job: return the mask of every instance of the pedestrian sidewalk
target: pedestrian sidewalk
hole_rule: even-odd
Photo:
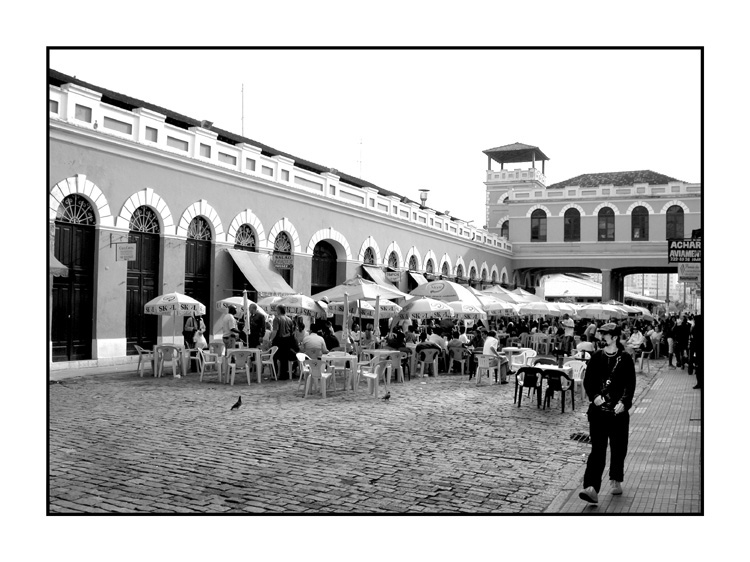
[[[664,361],[649,388],[641,396],[631,410],[629,445],[625,465],[625,479],[623,483],[623,496],[613,496],[609,491],[609,463],[604,474],[598,504],[590,504],[578,497],[585,469],[585,463],[544,512],[553,513],[703,514],[702,481],[702,390],[692,389],[696,382],[696,375],[688,376],[687,371],[681,369],[671,370]]]

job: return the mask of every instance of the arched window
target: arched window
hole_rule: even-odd
[[[428,259],[428,260],[425,267],[425,272],[429,274],[434,274],[434,263],[432,259]]]
[[[576,242],[580,241],[580,212],[574,208],[569,208],[564,215],[564,242]]]
[[[469,274],[469,278],[473,281],[477,280],[477,272],[475,268],[473,267],[471,267]]]
[[[161,231],[156,213],[149,206],[140,206],[132,214],[130,222],[130,230],[140,232],[157,234]]]
[[[442,266],[441,273],[444,276],[450,276],[450,272],[449,267],[447,262],[444,262]]]
[[[237,231],[235,239],[235,249],[256,252],[257,250],[257,240],[256,235],[252,227],[247,224],[241,225]]]
[[[598,214],[598,241],[614,241],[615,237],[615,218],[613,209],[609,207],[603,207]]]
[[[497,273],[494,269],[491,274],[491,280],[493,284],[497,282]]]
[[[684,238],[684,213],[683,208],[677,205],[673,205],[667,210],[666,217],[666,236],[667,240],[677,238]]]
[[[507,220],[502,223],[500,235],[508,240],[509,236],[509,221]]]
[[[460,263],[456,268],[456,276],[459,278],[464,278],[464,270],[462,265]]]
[[[204,241],[211,241],[212,235],[209,225],[205,218],[198,216],[193,218],[188,227],[187,236],[188,239]]]
[[[487,281],[487,270],[485,269],[483,269],[481,273],[481,279],[483,283]]]
[[[156,214],[152,208],[144,205],[137,208],[130,217],[128,242],[136,245],[135,260],[127,261],[126,320],[125,324],[126,340],[126,355],[137,355],[136,345],[146,348],[150,348],[157,343],[157,334],[158,324],[156,316],[144,313],[145,304],[157,296],[159,266],[160,260],[160,225]]]
[[[531,241],[546,242],[547,238],[547,217],[545,212],[540,209],[535,209],[531,215],[531,234],[530,239]]]
[[[89,202],[84,197],[74,194],[64,198],[58,209],[56,219],[58,221],[75,224],[90,226],[94,226],[96,222],[93,208]]]
[[[409,263],[408,267],[410,271],[416,271],[418,267],[417,263],[417,259],[415,255],[412,255],[409,260]]]
[[[274,244],[274,253],[279,254],[292,255],[292,245],[290,237],[286,232],[282,231],[276,237]],[[291,287],[291,277],[292,271],[291,267],[286,269],[281,269],[280,272],[282,277]]]
[[[643,206],[639,206],[634,208],[631,214],[631,237],[632,241],[648,241],[649,237],[649,214],[647,209]]]
[[[370,247],[369,247],[365,250],[364,254],[364,258],[363,260],[364,264],[371,265],[375,265],[375,254],[374,250]]]
[[[392,251],[389,256],[388,259],[388,267],[393,268],[395,269],[399,267],[398,262],[398,256],[396,252]]]
[[[208,221],[203,216],[195,216],[188,225],[185,252],[185,270],[184,293],[205,305],[206,311],[204,318],[206,326],[211,326],[212,307],[210,305],[211,279],[211,258],[213,251],[211,242],[212,234]]]

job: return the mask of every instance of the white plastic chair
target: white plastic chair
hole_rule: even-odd
[[[419,368],[419,377],[424,377],[425,366],[431,364],[433,365],[434,376],[438,377],[438,353],[441,351],[437,349],[423,349],[417,353],[417,365]]]
[[[200,363],[200,376],[199,380],[201,383],[207,367],[213,367],[218,375],[219,382],[222,383],[222,356],[219,354],[210,352],[205,350],[201,350],[202,354],[202,359]]]
[[[564,363],[571,368],[571,375],[574,385],[574,393],[577,387],[580,391],[581,400],[583,401],[585,397],[585,391],[583,385],[587,364],[586,362],[579,360],[572,360]]]
[[[140,346],[136,345],[135,344],[135,348],[139,355],[138,367],[137,369],[139,373],[141,378],[143,377],[143,370],[146,363],[151,363],[154,359],[154,352],[146,350]],[[152,375],[156,376],[155,371]]]
[[[309,356],[301,352],[297,352],[296,356],[299,366],[299,371],[300,375],[299,379],[298,390],[299,390],[305,386],[307,377],[308,377],[310,372],[309,367],[305,362],[311,359]]]
[[[380,360],[375,363],[371,370],[365,370],[361,372],[361,376],[367,380],[368,386],[368,390],[376,399],[378,396],[379,384],[382,376],[384,386],[387,392],[389,388],[390,380],[394,366],[394,361],[390,360]]]
[[[265,366],[269,366],[274,379],[278,380],[275,364],[275,360],[274,357],[278,349],[278,346],[273,346],[265,353],[261,353],[261,371],[265,371]]]
[[[321,394],[324,399],[326,398],[326,390],[328,379],[332,376],[332,372],[326,370],[326,366],[323,360],[310,359],[303,361],[308,373],[305,388],[305,398],[308,396],[314,384],[318,384]]]
[[[493,356],[481,354],[477,356],[477,360],[478,364],[476,372],[476,385],[479,386],[482,377],[485,373],[489,377],[491,376],[491,372],[495,372],[495,378],[498,379],[499,368],[499,364],[492,365],[492,361],[499,359]]]
[[[163,344],[155,347],[156,362],[157,372],[156,377],[162,377],[165,362],[170,362],[173,370],[173,377],[177,377],[177,372],[181,359],[181,349],[174,345]]]
[[[247,349],[233,349],[228,352],[226,360],[227,360],[227,375],[228,381],[233,387],[235,378],[236,370],[244,368],[246,373],[248,385],[251,385],[251,377],[250,373],[252,366],[252,362],[254,358],[254,352]],[[259,371],[257,374],[257,382],[261,383],[261,376]]]
[[[461,375],[464,376],[464,369],[466,364],[468,360],[467,352],[465,348],[459,347],[450,348],[448,371],[452,367],[454,362],[460,363],[461,367]]]
[[[510,356],[510,370],[514,372],[527,364],[527,356],[526,352],[521,352]]]

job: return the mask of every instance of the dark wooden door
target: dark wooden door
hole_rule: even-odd
[[[53,302],[51,335],[52,339],[52,361],[67,361],[91,359],[92,353],[94,273],[95,230],[94,226],[60,222],[56,222],[54,256],[70,269],[68,277],[53,277],[52,298]]]
[[[327,290],[336,286],[337,256],[335,249],[332,245],[325,241],[321,241],[316,244],[313,253],[312,261],[311,292],[312,295]]]
[[[130,231],[129,242],[136,244],[136,260],[128,262],[126,309],[126,333],[127,355],[137,355],[134,345],[138,345],[146,349],[152,349],[157,342],[157,336],[158,316],[144,313],[145,304],[149,301],[158,296],[158,274],[160,249],[160,236],[156,234]]]
[[[204,319],[207,328],[211,330],[211,312],[213,307],[210,301],[210,276],[212,245],[210,241],[191,239],[187,239],[186,244],[185,289],[185,294],[197,300],[206,307],[206,313]],[[178,332],[182,331],[178,325]]]

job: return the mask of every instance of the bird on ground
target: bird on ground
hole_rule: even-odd
[[[241,396],[239,396],[238,400],[231,408],[231,410],[239,409],[239,408],[242,404]]]
[[[387,401],[389,400],[391,396],[390,391],[388,391],[382,398],[382,400]]]

